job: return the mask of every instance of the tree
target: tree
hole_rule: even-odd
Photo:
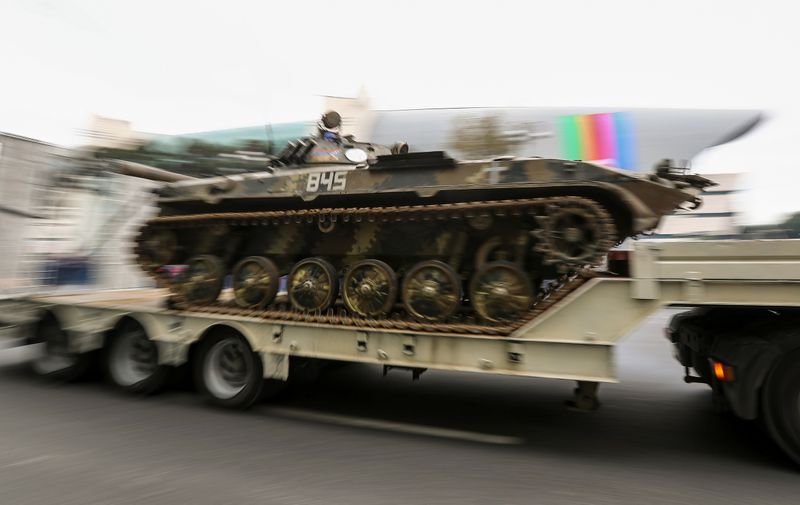
[[[242,141],[239,145],[238,150],[242,151],[253,152],[259,152],[267,154],[274,154],[273,152],[272,143],[269,141],[260,140],[256,139],[249,139]]]
[[[225,147],[214,143],[192,139],[194,140],[189,140],[184,149],[187,153],[198,156],[213,157],[226,150]]]
[[[800,212],[795,212],[788,217],[779,227],[786,230],[790,237],[796,237],[800,236]]]
[[[520,143],[520,139],[508,134],[501,122],[501,118],[495,114],[478,117],[461,117],[455,119],[450,141],[448,147],[456,151],[458,155],[470,158],[489,158],[511,154],[514,147]],[[514,130],[522,130],[527,129],[527,125],[518,125]]]

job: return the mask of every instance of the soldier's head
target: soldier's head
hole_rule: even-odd
[[[327,140],[333,140],[338,139],[341,126],[341,115],[335,111],[329,111],[324,113],[318,123],[318,127],[321,136]]]

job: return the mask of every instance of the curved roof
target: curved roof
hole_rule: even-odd
[[[517,108],[460,108],[376,111],[372,142],[388,144],[398,141],[407,141],[413,151],[448,149],[454,131],[465,119],[493,115],[498,117],[510,136],[525,137],[517,144],[515,155],[603,161],[606,157],[602,152],[587,153],[587,147],[599,148],[600,143],[607,142],[611,151],[624,145],[630,158],[627,165],[608,163],[614,166],[647,171],[663,158],[689,160],[705,149],[740,137],[754,128],[762,119],[762,112],[755,110],[649,109],[626,109],[575,107],[521,107]],[[588,124],[603,118],[620,121],[603,130]],[[570,143],[564,123],[577,123]]]

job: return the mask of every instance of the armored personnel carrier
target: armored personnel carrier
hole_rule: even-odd
[[[665,163],[652,174],[638,175],[582,161],[509,157],[476,161],[456,161],[443,152],[412,152],[402,142],[391,147],[361,142],[340,134],[340,116],[333,111],[322,116],[316,135],[293,142],[260,173],[169,182],[157,191],[160,215],[145,224],[135,246],[140,265],[173,293],[172,304],[183,309],[255,315],[272,319],[452,332],[474,331],[506,333],[525,322],[554,288],[603,261],[607,251],[623,239],[655,228],[662,216],[684,206],[698,206],[701,190],[711,182]],[[226,279],[230,279],[232,299],[219,299]],[[180,275],[170,275],[171,265],[183,265]]]

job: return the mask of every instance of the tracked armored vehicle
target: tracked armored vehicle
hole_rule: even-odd
[[[255,315],[272,319],[451,332],[475,331],[507,334],[530,318],[558,286],[601,263],[608,251],[621,240],[655,228],[663,216],[679,208],[699,205],[698,196],[710,181],[665,164],[649,175],[633,174],[587,162],[538,158],[456,161],[442,152],[411,153],[403,143],[390,147],[361,142],[339,133],[340,117],[333,111],[323,116],[316,135],[293,142],[263,172],[172,182],[157,190],[160,215],[144,225],[135,247],[140,265],[173,293],[172,304],[185,309]],[[228,277],[232,286],[232,300],[219,297]],[[182,265],[182,272],[173,276],[174,265]]]

